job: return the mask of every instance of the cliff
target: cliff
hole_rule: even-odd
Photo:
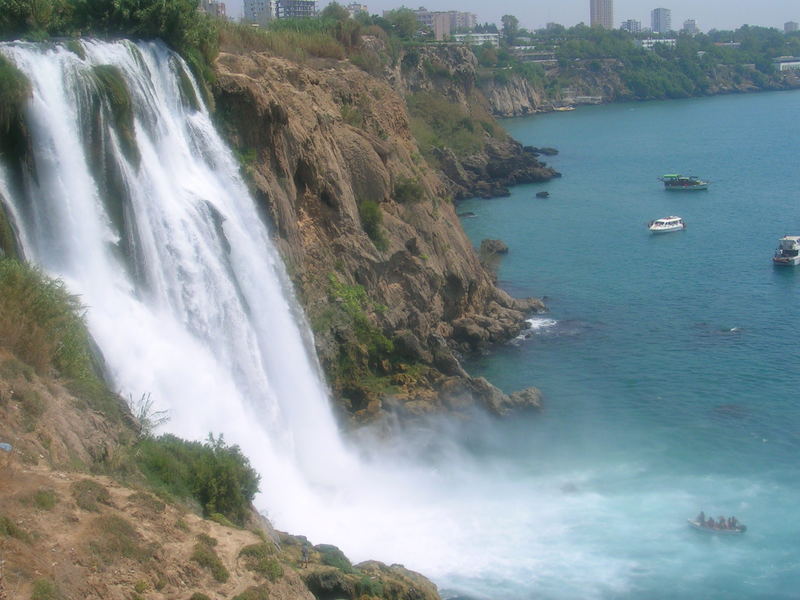
[[[370,75],[345,61],[311,60],[300,63],[262,53],[223,52],[217,60],[214,93],[221,121],[233,145],[244,158],[254,194],[266,212],[315,335],[318,354],[342,407],[360,420],[374,418],[388,409],[412,416],[443,410],[469,410],[477,404],[501,415],[519,404],[539,405],[536,392],[508,397],[482,379],[471,379],[458,364],[461,353],[479,351],[518,335],[528,314],[545,309],[540,300],[516,300],[495,286],[461,227],[450,199],[454,188],[491,184],[495,174],[517,183],[536,160],[506,136],[496,136],[474,154],[443,160],[445,170],[430,168],[414,138],[406,101],[397,89],[412,90],[423,84],[410,77],[395,78]],[[453,107],[475,104],[472,85],[451,86]],[[448,165],[460,175],[444,175]]]
[[[498,117],[513,117],[551,111],[555,107],[575,103],[575,97],[599,97],[603,103],[657,99],[671,97],[666,94],[655,94],[645,85],[639,85],[639,75],[634,76],[621,60],[613,59],[577,59],[566,65],[553,63],[546,68],[544,81],[536,84],[521,76],[513,74],[500,79],[490,76],[479,78],[478,84],[492,114]],[[789,72],[767,76],[753,69],[719,64],[705,74],[702,86],[692,95],[701,96],[795,89],[800,87],[800,74]]]
[[[388,566],[374,561],[353,565],[334,545],[312,545],[306,538],[276,531],[252,509],[244,527],[235,526],[222,517],[201,518],[199,505],[186,498],[177,498],[150,486],[135,466],[134,455],[142,452],[140,424],[130,415],[124,401],[104,390],[106,404],[98,404],[98,395],[72,391],[69,380],[44,376],[0,347],[0,485],[0,599],[166,600],[224,598],[234,600],[313,600],[317,598],[408,600],[439,600],[435,585],[420,575],[397,565]],[[265,482],[273,488],[281,482]]]

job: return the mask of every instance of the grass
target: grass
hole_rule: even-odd
[[[0,515],[0,536],[7,537],[11,537],[23,541],[28,542],[32,541],[30,535],[24,530],[18,526],[8,517]]]
[[[385,251],[388,247],[388,242],[383,231],[382,222],[382,212],[379,203],[368,199],[358,202],[358,208],[362,226],[363,229],[378,250]]]
[[[37,422],[44,413],[46,409],[46,402],[36,390],[26,387],[22,387],[16,389],[15,400],[19,403],[22,415],[22,421],[25,431],[30,432],[34,431]]]
[[[105,563],[111,563],[120,558],[129,558],[141,563],[146,563],[153,559],[155,551],[155,547],[151,545],[146,545],[140,535],[129,521],[117,515],[104,515],[96,518],[92,525],[93,539],[90,543],[90,549]]]
[[[136,492],[128,497],[129,501],[135,504],[139,507],[153,514],[159,514],[164,512],[166,508],[166,504],[151,494],[144,492]]]
[[[42,488],[31,494],[20,498],[20,502],[26,505],[33,506],[40,510],[51,510],[59,503],[59,496],[53,489],[47,488]]]
[[[273,583],[283,576],[283,568],[273,555],[274,551],[274,547],[266,543],[260,543],[247,546],[240,551],[239,556],[244,558],[246,568],[251,571],[258,573]]]
[[[64,597],[55,583],[49,579],[44,578],[40,578],[34,581],[31,596],[31,600],[60,600]]]
[[[37,268],[7,258],[0,260],[0,339],[14,354],[41,374],[48,374],[51,369],[68,378],[88,380],[94,378],[93,366],[88,334],[84,321],[84,308],[77,297],[69,293],[62,281],[48,277]]]
[[[289,28],[278,30],[263,30],[244,25],[229,23],[221,23],[219,30],[220,47],[225,50],[240,52],[264,52],[289,59],[298,62],[303,62],[310,57],[328,58],[342,60],[346,57],[345,47],[329,32],[323,29],[303,31]]]
[[[71,491],[77,505],[83,509],[92,512],[100,512],[100,504],[111,505],[111,498],[109,492],[105,487],[93,480],[89,479],[82,479],[71,484]]]
[[[269,600],[269,593],[266,586],[251,586],[240,594],[234,596],[232,600]]]
[[[229,572],[220,559],[213,547],[199,541],[195,545],[190,559],[197,563],[203,568],[210,571],[215,580],[222,583],[226,582],[229,578]]]
[[[321,560],[322,564],[328,565],[336,568],[346,573],[354,573],[355,571],[350,561],[338,547],[326,544],[321,544],[314,547],[321,555]]]

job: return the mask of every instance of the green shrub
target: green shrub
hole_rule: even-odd
[[[383,583],[379,579],[363,575],[356,585],[356,593],[359,598],[363,596],[378,597],[383,597],[384,591]]]
[[[82,509],[93,512],[99,512],[100,509],[99,504],[111,505],[111,498],[109,492],[105,487],[93,480],[89,479],[83,479],[72,483],[71,488],[72,493],[77,505]]]
[[[31,600],[61,600],[63,596],[55,583],[49,579],[44,578],[40,578],[34,581],[31,597]]]
[[[117,515],[104,515],[96,518],[92,525],[93,538],[89,545],[91,550],[105,563],[110,563],[119,558],[129,558],[141,563],[146,563],[154,557],[156,547],[144,544],[140,535],[129,521]]]
[[[164,512],[166,508],[166,504],[162,501],[150,494],[145,492],[137,492],[128,496],[128,500],[131,502],[153,514],[160,514]]]
[[[342,551],[336,546],[325,544],[321,544],[314,547],[321,555],[321,560],[322,564],[328,565],[336,568],[346,573],[351,573],[355,572],[350,561]]]
[[[27,505],[32,505],[41,510],[51,510],[55,507],[59,500],[57,493],[53,490],[49,488],[42,488],[31,494],[20,499],[21,502]]]
[[[423,200],[425,196],[425,191],[423,186],[419,180],[415,178],[399,177],[394,186],[394,197],[396,201],[401,203],[416,202]]]
[[[200,504],[206,516],[218,513],[237,524],[242,524],[247,516],[250,504],[258,490],[259,476],[237,446],[227,446],[222,437],[215,438],[211,435],[205,443],[185,441],[171,435],[164,435],[157,438],[144,439],[137,445],[137,464],[153,487],[178,498],[192,498]]]
[[[18,526],[8,517],[0,515],[0,536],[11,537],[24,541],[29,542],[31,538],[29,534]]]
[[[247,546],[240,551],[239,556],[244,558],[246,568],[263,576],[273,582],[277,581],[283,574],[283,568],[273,555],[274,553],[274,547],[266,543],[260,543]]]
[[[211,598],[205,594],[199,592],[195,592],[190,598],[189,600],[211,600]]]
[[[196,562],[202,567],[210,571],[215,580],[223,583],[227,581],[229,577],[229,572],[219,558],[215,550],[210,546],[199,541],[194,547],[191,559]]]
[[[88,334],[83,319],[84,309],[77,297],[68,292],[63,282],[49,278],[36,268],[24,264],[12,259],[0,259],[0,340],[17,356],[43,374],[47,373],[51,367],[67,378],[90,380],[95,378]]]
[[[382,212],[379,204],[372,200],[362,200],[358,205],[360,219],[363,229],[378,250],[385,251],[389,246],[382,228]]]
[[[36,390],[28,388],[18,389],[15,398],[19,403],[21,408],[23,425],[26,431],[30,432],[34,430],[37,422],[46,409],[46,402]]]
[[[234,597],[232,600],[268,600],[269,596],[268,589],[264,586],[251,586],[242,593]]]
[[[196,536],[198,542],[210,547],[216,547],[218,544],[218,540],[215,538],[204,533],[201,533]]]

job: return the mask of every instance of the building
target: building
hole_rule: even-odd
[[[499,47],[499,41],[500,35],[496,33],[468,33],[464,34],[453,34],[452,39],[457,42],[472,45],[481,45],[488,43],[495,47]]]
[[[606,29],[613,29],[613,0],[590,0],[590,26],[598,25]]]
[[[632,19],[628,19],[621,25],[620,29],[627,31],[632,34],[641,33],[642,29],[641,25],[641,21],[636,20]]]
[[[266,26],[274,17],[274,10],[272,0],[244,0],[243,5],[243,22],[262,26]]]
[[[671,10],[664,8],[656,8],[651,11],[651,28],[654,33],[666,33],[672,30],[671,21]]]
[[[351,17],[354,18],[357,14],[362,13],[368,13],[368,9],[367,5],[357,3],[353,2],[355,3],[347,4],[346,8]]]
[[[212,0],[201,0],[200,9],[211,16],[218,18],[225,19],[227,18],[226,9],[226,4],[223,2],[216,2]]]
[[[684,21],[682,31],[687,34],[691,35],[695,35],[700,32],[694,19],[688,19]]]
[[[787,71],[800,70],[800,58],[796,57],[787,56],[784,56],[773,59],[773,63],[776,69],[782,72]]]
[[[412,12],[414,12],[420,24],[432,30],[436,40],[442,40],[456,31],[473,29],[477,21],[476,14],[457,11],[449,11],[445,12],[437,11],[428,11],[424,6]]]
[[[317,12],[316,0],[277,0],[277,5],[276,15],[278,19],[297,18],[307,18],[316,16]]]
[[[676,47],[676,39],[672,38],[649,38],[651,39],[635,40],[635,44],[640,47],[647,49],[652,49],[656,45],[664,45],[670,47]]]
[[[799,27],[798,22],[791,21],[784,23],[784,31],[785,33],[789,33],[798,31]]]

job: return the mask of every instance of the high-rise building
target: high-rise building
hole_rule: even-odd
[[[784,32],[787,33],[794,32],[798,31],[799,27],[798,22],[791,21],[784,23]]]
[[[628,19],[622,23],[620,29],[627,31],[633,34],[642,32],[641,21],[636,20],[632,19]]]
[[[671,10],[664,8],[657,8],[651,11],[651,28],[654,33],[666,33],[672,30],[671,23]]]
[[[224,2],[220,2],[213,0],[202,0],[200,4],[200,10],[214,17],[222,19],[226,19],[226,5]]]
[[[590,0],[590,25],[592,26],[599,25],[606,29],[613,29],[614,25],[613,14],[613,0]]]
[[[357,14],[362,13],[368,13],[368,6],[357,2],[354,2],[347,5],[346,8],[350,16],[354,18]]]
[[[274,13],[271,0],[244,0],[243,7],[243,20],[248,23],[255,24],[262,26],[266,26],[274,17]]]
[[[477,18],[476,14],[457,11],[450,11],[446,12],[436,11],[430,11],[423,7],[413,11],[416,15],[417,19],[420,24],[429,28],[433,31],[436,40],[442,40],[456,31],[461,30],[471,30],[476,26]]]
[[[682,31],[687,34],[691,35],[695,35],[700,32],[694,19],[688,19],[684,21]]]
[[[277,18],[281,19],[294,18],[306,18],[316,16],[317,11],[316,0],[277,0]]]

